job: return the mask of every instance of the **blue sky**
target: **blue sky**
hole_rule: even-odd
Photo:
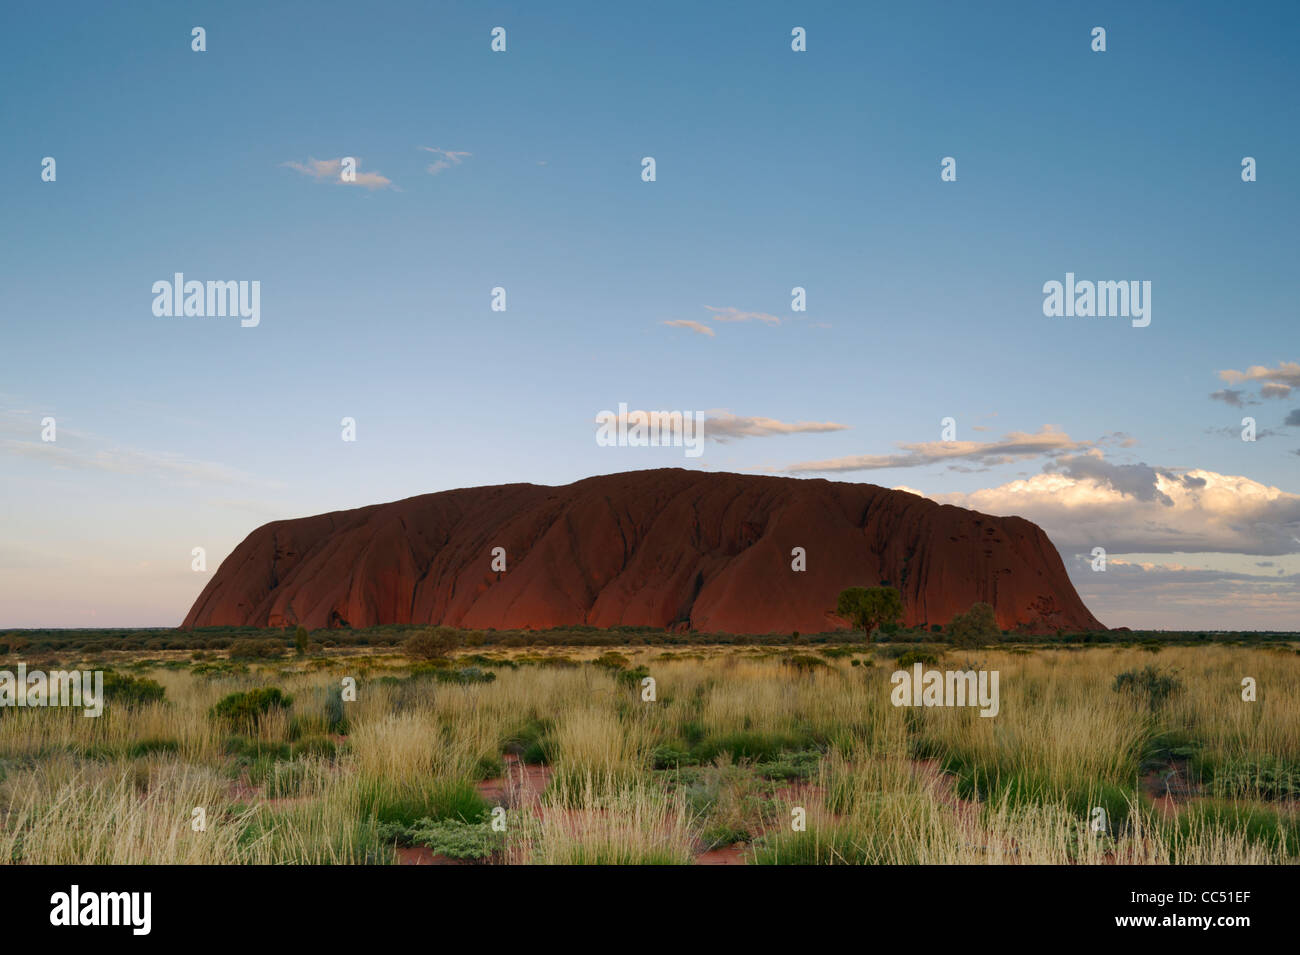
[[[554,484],[632,468],[678,466],[871,482],[1038,521],[1053,536],[1090,608],[1112,627],[1300,628],[1300,339],[1294,283],[1300,203],[1289,161],[1298,149],[1296,5],[1155,3],[715,4],[10,4],[2,14],[3,102],[0,376],[0,626],[176,625],[221,559],[259,523],[456,487],[523,481]],[[675,448],[598,448],[592,419],[616,406],[708,411],[718,427],[698,460]],[[1042,285],[1070,271],[1081,279],[1151,281],[1152,320],[1044,317]],[[259,280],[262,320],[155,317],[151,286],[178,271],[193,280]],[[344,185],[323,163],[356,156],[363,182]],[[1105,546],[1112,561],[1103,575],[1077,556]],[[209,575],[190,571],[192,547],[207,547]],[[940,444],[940,419],[951,416],[958,444]],[[791,312],[792,287],[807,288],[807,313]],[[1259,440],[1239,440],[1243,416],[1256,417]],[[942,157],[957,159],[957,182],[940,182]],[[39,440],[44,416],[57,418],[55,445]],[[1241,181],[1243,156],[1257,158],[1258,182]],[[341,417],[357,419],[357,442],[340,440]],[[507,28],[507,52],[490,51],[494,26]],[[1107,29],[1107,52],[1090,50],[1092,27]],[[793,26],[807,29],[807,52],[790,50]],[[656,158],[656,182],[641,181],[641,157]],[[191,51],[192,27],[205,27],[207,51]],[[507,289],[507,311],[489,309],[495,286]],[[56,158],[57,181],[40,179],[44,156]]]

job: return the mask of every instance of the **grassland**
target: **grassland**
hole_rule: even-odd
[[[718,861],[758,864],[948,863],[1291,863],[1300,858],[1300,659],[1293,645],[1274,639],[1262,645],[1006,645],[970,651],[917,643],[585,648],[479,646],[434,663],[415,663],[390,647],[313,647],[279,659],[231,661],[225,651],[80,649],[11,653],[0,666],[110,669],[125,677],[99,719],[68,708],[0,710],[0,861],[19,863],[271,863],[384,864],[430,858],[493,863],[688,863]],[[975,709],[894,707],[889,674],[918,658],[939,669],[998,670],[1001,712],[982,719]],[[1258,684],[1254,703],[1241,699],[1245,676]],[[225,702],[229,696],[267,688],[283,691]],[[643,700],[646,676],[654,678],[655,700]]]

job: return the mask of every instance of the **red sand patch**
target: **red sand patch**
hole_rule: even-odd
[[[490,803],[512,808],[535,805],[551,779],[552,770],[549,766],[522,763],[515,755],[509,754],[504,757],[506,771],[504,776],[481,781],[476,785],[480,796]]]
[[[468,864],[463,860],[452,859],[444,855],[436,854],[430,849],[423,847],[416,847],[412,848],[397,848],[397,865],[463,865]]]
[[[710,850],[699,854],[695,857],[695,865],[743,865],[747,864],[745,847],[733,845]]]

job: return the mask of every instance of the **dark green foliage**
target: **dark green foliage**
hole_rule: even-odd
[[[151,738],[132,742],[127,749],[127,755],[131,758],[138,758],[158,753],[176,753],[179,749],[179,742],[174,739]]]
[[[336,757],[338,750],[338,744],[333,740],[327,737],[315,736],[309,736],[298,740],[289,746],[292,758],[313,757],[332,760]]]
[[[1027,771],[1012,769],[985,769],[965,761],[949,757],[944,760],[944,770],[956,776],[954,788],[958,796],[965,799],[980,799],[991,811],[1004,802],[1012,808],[1061,800],[1079,819],[1090,820],[1095,807],[1104,809],[1112,833],[1127,823],[1132,803],[1138,798],[1135,790],[1104,782],[1080,780],[1078,784],[1061,789]]]
[[[758,763],[755,768],[760,775],[768,779],[778,781],[806,781],[812,779],[817,773],[823,754],[817,750],[800,751],[783,753],[773,759]]]
[[[1174,865],[1184,861],[1179,858],[1188,843],[1197,841],[1192,834],[1207,828],[1223,829],[1241,836],[1250,843],[1277,848],[1291,856],[1300,855],[1300,827],[1293,814],[1283,814],[1268,808],[1250,806],[1239,803],[1208,800],[1196,800],[1184,807],[1170,824],[1169,838]]]
[[[1199,775],[1202,747],[1199,741],[1185,731],[1177,730],[1165,730],[1152,733],[1145,741],[1142,751],[1139,769],[1143,772],[1167,768],[1171,763],[1186,761],[1196,769],[1195,775]]]
[[[379,823],[379,836],[382,841],[405,847],[425,847],[442,856],[465,861],[482,862],[498,855],[505,849],[504,832],[495,832],[487,822],[467,822],[460,819],[438,819],[422,818],[408,826],[396,823]]]
[[[259,660],[264,659],[280,659],[284,653],[284,647],[272,640],[252,638],[236,640],[230,644],[229,653],[231,659]]]
[[[1265,756],[1251,759],[1242,758],[1230,761],[1215,768],[1211,784],[1211,790],[1215,796],[1235,798],[1274,800],[1300,798],[1300,764],[1275,756]]]
[[[666,743],[656,747],[652,754],[652,767],[657,770],[672,769],[691,764],[697,761],[689,748],[675,743]]]
[[[236,765],[246,767],[259,760],[282,761],[291,759],[293,755],[291,746],[287,743],[262,740],[239,736],[228,737],[225,743],[225,752],[234,759]]]
[[[762,761],[774,761],[784,752],[810,749],[815,743],[810,734],[748,731],[709,737],[693,748],[699,762],[709,762],[722,753],[727,753],[735,760],[748,759]]]
[[[844,590],[837,596],[836,615],[848,620],[858,629],[870,636],[879,627],[897,622],[903,616],[903,606],[901,597],[895,588],[887,586],[873,587],[852,587]]]
[[[998,639],[1001,633],[996,621],[994,609],[988,603],[977,602],[966,612],[955,615],[947,626],[946,631],[953,645],[962,648],[978,648]]]
[[[458,658],[459,662],[465,665],[472,665],[487,668],[507,669],[516,670],[519,666],[513,659],[492,657],[481,654],[472,654]]]
[[[649,670],[644,666],[639,666],[634,668],[620,670],[616,672],[616,681],[620,686],[632,688],[639,687],[643,679],[649,676]]]
[[[484,817],[490,809],[473,784],[467,781],[448,781],[422,782],[417,785],[400,785],[384,779],[366,780],[362,787],[363,812],[367,816],[372,816],[380,823],[398,824],[410,827],[425,818],[437,820],[452,819],[475,821]]]
[[[131,707],[162,701],[165,696],[165,688],[157,682],[146,678],[120,674],[110,670],[103,673],[103,689],[105,700],[122,706]]]
[[[458,685],[466,685],[492,682],[497,678],[495,673],[476,666],[468,666],[439,671],[433,676],[440,682]]]
[[[240,626],[175,629],[37,629],[0,631],[0,642],[9,643],[11,653],[83,652],[93,654],[105,651],[226,650],[237,640],[270,641],[276,656],[294,641],[292,631]],[[636,626],[597,627],[589,625],[566,625],[542,630],[460,631],[466,645],[504,647],[538,645],[553,647],[620,647],[639,643],[667,647],[708,646],[789,646],[792,634],[783,631],[760,635],[666,629]],[[1036,644],[1093,644],[1116,645],[1155,642],[1162,646],[1190,646],[1208,644],[1284,647],[1296,634],[1282,631],[1110,631],[1065,631],[1033,637]],[[346,626],[330,629],[328,638],[319,640],[325,647],[397,647],[414,632],[429,629],[423,625],[386,624],[357,630]],[[846,637],[841,629],[799,636],[811,645],[840,644]],[[926,629],[935,634],[944,632],[940,624],[927,624],[898,635],[899,640],[923,641]]]
[[[193,676],[208,679],[245,674],[249,672],[248,665],[228,662],[209,663],[205,662],[193,666],[190,671]]]
[[[906,650],[906,651],[898,655],[895,662],[898,667],[904,669],[910,668],[918,663],[929,666],[937,665],[941,659],[942,653],[922,647]]]
[[[1174,675],[1174,671],[1164,671],[1152,665],[1148,665],[1142,669],[1125,671],[1116,676],[1112,689],[1117,692],[1130,696],[1146,704],[1150,710],[1155,711],[1171,697],[1182,690],[1181,681]]]
[[[215,717],[231,725],[242,727],[256,727],[262,718],[273,708],[285,709],[292,705],[293,698],[276,687],[264,687],[242,692],[232,693],[225,697],[214,706],[212,712]]]
[[[527,764],[539,764],[553,762],[554,745],[550,737],[553,726],[552,721],[533,718],[523,724],[504,741],[503,751],[519,756],[521,761]]]

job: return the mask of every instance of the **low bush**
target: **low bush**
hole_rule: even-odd
[[[159,683],[147,678],[120,674],[110,670],[104,672],[103,692],[106,701],[129,707],[134,707],[161,701],[165,698],[165,688]]]
[[[293,698],[276,687],[265,687],[229,694],[214,706],[212,712],[215,717],[227,723],[241,727],[256,727],[264,716],[273,708],[286,709],[292,705]]]

